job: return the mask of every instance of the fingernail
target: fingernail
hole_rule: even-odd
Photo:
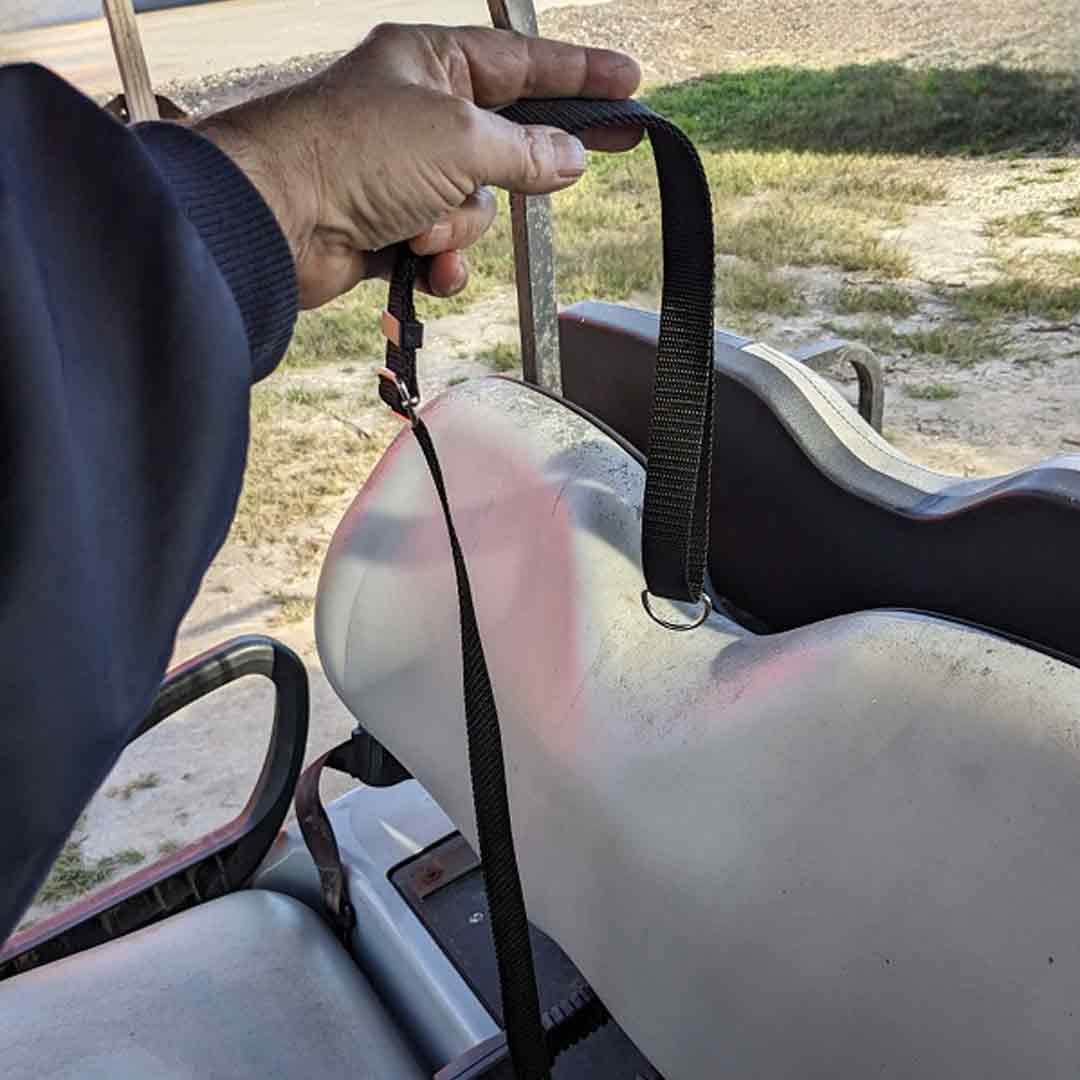
[[[580,176],[584,173],[586,166],[586,151],[582,142],[569,134],[561,133],[555,133],[551,137],[555,155],[555,164],[558,175],[562,178],[572,178]]]
[[[450,242],[451,234],[451,227],[450,223],[445,221],[436,223],[428,230],[426,247],[429,249],[441,249]]]

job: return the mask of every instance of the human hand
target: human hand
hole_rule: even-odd
[[[365,279],[389,273],[392,246],[407,239],[416,253],[430,257],[423,289],[446,297],[462,290],[468,278],[461,251],[478,240],[495,216],[495,199],[485,184],[527,194],[549,193],[572,185],[585,171],[585,148],[627,150],[641,138],[640,130],[595,130],[579,140],[554,128],[519,126],[490,111],[524,97],[625,98],[634,92],[641,76],[635,61],[622,54],[482,28],[452,29],[388,25],[377,27],[356,49],[307,82],[206,118],[194,128],[217,143],[248,175],[277,216],[295,257],[301,307],[317,307]]]

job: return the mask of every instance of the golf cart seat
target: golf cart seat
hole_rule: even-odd
[[[5,1080],[214,1080],[314,1077],[347,1080],[406,1080],[431,1076],[420,1066],[363,974],[316,914],[295,899],[267,891],[248,890],[213,900],[137,932],[0,983],[0,1060]]]
[[[778,350],[718,332],[715,345],[716,405],[709,570],[717,593],[770,630],[786,630],[845,613],[887,606],[926,610],[1001,630],[1080,658],[1080,580],[1075,557],[1080,550],[1080,456],[1059,457],[999,479],[961,480],[918,467],[883,440],[823,378]],[[611,303],[582,302],[565,311],[559,321],[564,396],[614,429],[645,454],[658,329],[658,316]]]
[[[649,619],[642,606],[641,523],[645,469],[613,436],[549,396],[504,378],[464,382],[429,404],[422,414],[441,461],[499,709],[514,834],[530,918],[562,947],[620,1024],[666,1080],[905,1077],[1070,1078],[1080,1075],[1080,936],[1077,932],[1080,866],[1080,669],[1072,663],[983,629],[911,611],[866,611],[763,636],[717,612],[692,633],[672,634]],[[327,678],[361,724],[410,771],[475,847],[477,840],[465,735],[457,584],[440,505],[417,440],[406,428],[386,453],[340,524],[323,567],[316,612],[318,646]]]

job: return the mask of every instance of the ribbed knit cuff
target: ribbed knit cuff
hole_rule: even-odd
[[[275,368],[287,348],[297,316],[298,300],[295,268],[290,249],[274,215],[251,182],[223,151],[206,139],[183,126],[164,122],[147,122],[133,129],[174,193],[176,199],[209,248],[241,311],[250,344],[253,381],[263,378]]]

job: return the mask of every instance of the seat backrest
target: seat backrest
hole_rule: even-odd
[[[1061,457],[1005,477],[971,481],[937,474],[917,466],[885,442],[821,377],[777,350],[718,333],[710,572],[715,588],[726,598],[773,629],[789,629],[840,614],[879,607],[918,608],[989,626],[1080,657],[1080,569],[1080,455]],[[617,305],[586,302],[568,309],[560,319],[563,394],[646,453],[658,324],[657,316]]]
[[[515,836],[530,917],[565,949],[625,1029],[667,1079],[905,1076],[1071,1077],[1080,1072],[1080,935],[1076,933],[1080,880],[1080,669],[984,631],[909,612],[858,613],[768,636],[756,636],[718,614],[692,634],[671,634],[650,621],[640,605],[642,463],[592,422],[539,392],[504,379],[481,379],[458,386],[425,409],[467,560],[500,715]],[[456,583],[443,519],[423,458],[407,430],[384,456],[338,529],[323,569],[315,618],[319,649],[329,680],[358,719],[407,766],[475,845],[476,839],[465,739]]]

